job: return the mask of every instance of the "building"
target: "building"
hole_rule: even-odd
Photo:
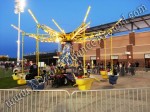
[[[0,61],[8,61],[9,60],[9,56],[7,55],[0,55]]]
[[[48,53],[44,52],[46,53],[40,53],[39,56],[39,62],[45,62],[45,64],[50,65],[52,62],[55,66],[56,64],[57,58],[55,58],[59,55],[55,52],[56,53]],[[31,55],[26,55],[23,57],[29,61],[30,61],[36,62],[36,55],[34,54],[29,54]]]
[[[126,19],[127,23],[119,28],[119,31],[115,33],[129,31],[129,33],[123,35],[117,36],[112,36],[112,56],[111,53],[111,38],[107,38],[106,40],[97,41],[95,41],[94,46],[93,45],[91,49],[82,49],[87,47],[84,47],[83,48],[83,43],[81,44],[74,43],[73,47],[74,49],[74,51],[79,52],[79,51],[84,52],[86,59],[85,57],[86,62],[94,63],[95,64],[103,62],[104,63],[106,58],[107,63],[112,61],[110,60],[112,59],[114,63],[121,62],[138,62],[140,66],[145,67],[150,67],[150,31],[140,32],[134,32],[134,30],[138,31],[140,29],[150,28],[150,14],[142,16],[132,19]],[[87,31],[91,32],[92,31],[105,30],[113,26],[115,22],[111,23],[110,23],[103,25],[98,26],[88,29]],[[104,45],[105,47],[104,41],[106,42],[106,54]],[[90,42],[88,42],[87,41],[85,46],[89,43],[90,45]],[[82,58],[84,57],[82,56],[81,56]]]
[[[111,54],[111,43],[110,38],[105,39],[107,40],[95,41],[96,45],[86,52],[85,51],[86,62],[88,62],[92,63],[92,60],[94,64],[103,62],[104,64],[105,58],[105,54],[104,41],[106,41],[106,58],[107,62],[110,62],[112,58],[114,63],[121,62],[136,62],[136,61],[140,63],[140,66],[145,66],[150,67],[150,32],[142,32],[138,33],[132,32],[130,34],[118,36],[113,36],[112,39],[112,57]],[[74,46],[74,50],[76,51],[78,51],[83,48],[83,44],[76,44],[75,42]],[[86,42],[86,44],[88,43],[90,42]]]

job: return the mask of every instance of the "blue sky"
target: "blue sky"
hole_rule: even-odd
[[[135,10],[141,5],[145,5],[148,10],[142,15],[150,13],[150,0],[26,0],[26,5],[24,13],[21,13],[21,29],[28,33],[36,33],[36,25],[32,18],[29,14],[27,10],[27,9],[31,9],[34,14],[38,20],[40,24],[45,24],[55,30],[59,31],[52,21],[52,17],[65,31],[65,32],[69,32],[73,30],[79,26],[83,20],[84,17],[86,12],[89,5],[91,6],[91,10],[89,15],[87,19],[87,21],[91,21],[91,27],[119,20],[122,14],[127,18],[129,13]],[[14,0],[4,0],[0,5],[0,55],[8,55],[11,57],[16,57],[17,55],[17,42],[16,44],[17,38],[17,31],[11,27],[11,23],[17,26],[18,19],[18,15],[14,14]],[[33,53],[35,50],[35,40],[29,37],[25,37],[25,54],[29,53]],[[51,52],[56,50],[57,48],[57,44],[51,43],[41,43],[40,46],[40,51],[43,52]]]

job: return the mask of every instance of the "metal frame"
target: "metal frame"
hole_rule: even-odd
[[[30,90],[23,90],[25,91],[18,89],[0,89],[0,111],[3,112],[50,112],[48,111],[55,112],[85,112],[83,111],[90,112],[103,112],[107,111],[116,112],[122,112],[125,110],[129,112],[149,112],[150,110],[150,96],[149,98],[150,93],[150,89],[149,87],[146,87],[142,88],[138,88],[118,89],[93,90],[81,91],[75,91],[71,93],[65,90],[42,90],[38,91],[38,90],[34,91]],[[8,107],[8,102],[11,98],[12,100],[11,102],[12,106]],[[20,97],[18,96],[21,95]]]

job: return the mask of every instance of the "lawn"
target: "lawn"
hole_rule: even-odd
[[[13,80],[12,75],[11,77],[12,73],[12,70],[5,71],[3,68],[0,68],[0,89],[10,89],[11,88],[21,86],[17,84],[17,81]]]
[[[11,88],[21,86],[17,84],[17,81],[13,80],[12,77],[6,77],[4,78],[0,78],[0,89],[10,89]]]
[[[0,68],[0,78],[9,77],[11,77],[12,73],[13,74],[11,69],[5,70],[4,68]]]

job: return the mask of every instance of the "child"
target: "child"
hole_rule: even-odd
[[[43,69],[43,74],[41,74],[43,82],[47,82],[47,86],[48,84],[48,76],[45,69],[44,71]]]

